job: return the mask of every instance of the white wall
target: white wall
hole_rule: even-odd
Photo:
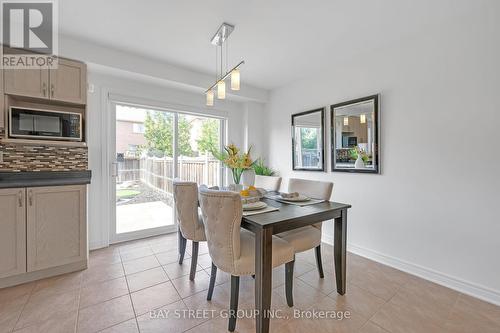
[[[500,304],[500,221],[497,209],[500,199],[500,154],[497,147],[500,140],[500,76],[498,35],[500,24],[494,10],[483,8],[481,12],[471,13],[460,22],[443,26],[402,41],[395,45],[364,54],[346,63],[327,65],[323,72],[273,91],[266,112],[270,164],[282,173],[285,190],[290,176],[335,182],[333,200],[352,204],[348,219],[348,242],[352,250],[480,297]],[[324,106],[375,93],[381,93],[381,175],[305,172],[291,172],[290,114]],[[324,239],[332,241],[332,222],[328,222],[324,229]]]

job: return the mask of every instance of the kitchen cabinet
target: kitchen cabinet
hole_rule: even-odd
[[[27,97],[46,99],[82,105],[86,103],[86,65],[82,62],[59,58],[57,69],[12,69],[4,70],[4,86],[5,94]]]
[[[27,271],[30,272],[86,260],[87,256],[86,217],[86,185],[76,185],[74,186],[60,186],[27,188],[27,261]]]
[[[49,93],[48,89],[49,85],[49,71],[46,69],[6,69],[4,72],[4,88],[5,94],[9,94],[37,98],[49,98]]]
[[[59,186],[16,188],[0,189],[0,287],[22,283],[35,279],[60,274],[62,267],[74,265],[86,267],[87,257],[86,197],[86,185],[64,185]]]
[[[86,104],[86,67],[84,63],[63,59],[59,59],[57,69],[50,70],[49,79],[50,77],[50,99],[55,100],[69,102],[79,104]]]
[[[5,117],[5,111],[4,96],[3,77],[3,70],[0,70],[0,131],[1,133],[1,129],[5,129],[6,120]]]
[[[0,210],[1,214],[0,223],[0,278],[16,275],[26,272],[26,216],[25,198],[26,190],[23,188],[14,188],[10,189],[0,189]]]

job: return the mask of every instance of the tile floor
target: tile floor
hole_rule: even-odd
[[[209,283],[210,259],[205,245],[201,245],[195,282],[188,281],[190,258],[188,253],[182,267],[177,262],[177,242],[175,234],[163,236],[126,243],[91,252],[89,266],[87,270],[0,290],[0,333],[9,332],[23,333],[32,332],[62,333],[77,332],[227,332],[227,320],[224,316],[229,303],[229,275],[219,272],[212,302],[206,302],[206,292]],[[284,270],[281,266],[273,271],[272,307],[279,317],[271,320],[271,332],[358,332],[362,333],[413,332],[500,332],[500,308],[391,268],[349,253],[347,294],[342,297],[335,292],[332,246],[323,245],[323,258],[325,269],[325,279],[319,279],[315,266],[314,253],[310,251],[297,256],[294,283],[294,309],[287,308],[284,290]],[[243,277],[240,286],[240,310],[247,315],[253,306],[254,292],[253,279]],[[254,319],[241,318],[237,322],[237,332],[254,332]],[[338,318],[320,319],[310,316],[327,313]]]

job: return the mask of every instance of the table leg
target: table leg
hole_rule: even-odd
[[[340,295],[344,295],[346,290],[346,253],[347,231],[347,209],[343,209],[340,217],[335,219],[334,224],[334,253],[335,271],[336,279],[337,291]]]
[[[255,233],[255,296],[256,318],[256,333],[268,333],[270,321],[269,314],[271,303],[272,279],[272,231],[271,227],[266,229],[261,229]]]

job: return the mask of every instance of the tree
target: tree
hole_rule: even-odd
[[[215,149],[219,149],[219,120],[213,119],[204,119],[201,128],[201,133],[199,139],[197,139],[197,143],[199,152],[204,153],[210,152]]]
[[[152,154],[158,156],[164,156],[173,157],[173,114],[155,111],[151,111],[146,113],[146,118],[144,123],[145,131],[144,136],[147,142],[145,148]],[[179,117],[178,123],[179,131],[178,135],[179,139],[179,154],[185,156],[192,156],[193,152],[189,141],[190,135],[191,125],[185,117]]]

